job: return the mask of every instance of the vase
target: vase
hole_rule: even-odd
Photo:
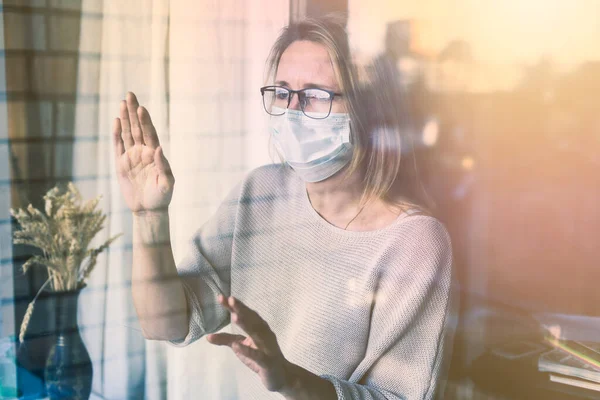
[[[78,298],[82,288],[77,290],[51,293],[50,299],[53,306],[56,320],[56,330],[55,341],[50,350],[44,371],[45,385],[48,397],[52,400],[77,399],[87,400],[90,396],[93,376],[93,368],[89,354],[81,337],[77,319]]]

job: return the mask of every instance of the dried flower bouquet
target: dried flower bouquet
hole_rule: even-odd
[[[73,183],[69,182],[67,189],[63,194],[57,186],[51,189],[44,195],[45,207],[44,213],[30,205],[26,209],[10,210],[11,214],[15,217],[19,224],[21,229],[14,232],[14,243],[30,245],[39,248],[43,254],[33,256],[25,262],[22,268],[24,272],[33,266],[38,265],[46,268],[49,278],[29,305],[20,330],[19,340],[22,342],[31,316],[36,299],[46,286],[50,283],[52,291],[70,291],[82,288],[96,264],[98,255],[108,247],[119,235],[113,236],[97,248],[87,249],[96,234],[102,230],[106,216],[97,207],[100,196],[84,203],[79,192]]]

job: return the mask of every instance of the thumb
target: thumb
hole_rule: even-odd
[[[154,156],[154,162],[158,169],[162,174],[169,175],[172,173],[170,165],[164,154],[162,146],[158,146],[155,151]]]
[[[154,157],[154,161],[159,173],[157,179],[158,188],[159,188],[161,192],[166,193],[171,189],[174,183],[174,177],[173,177],[170,165],[164,154],[161,145],[155,150]]]

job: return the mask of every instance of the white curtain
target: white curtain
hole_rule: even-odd
[[[195,230],[215,211],[221,200],[248,169],[270,162],[268,155],[268,138],[259,90],[263,83],[265,62],[268,52],[278,33],[288,20],[289,5],[287,1],[255,0],[251,1],[187,0],[171,0],[170,49],[170,100],[171,164],[177,180],[171,216],[174,224],[173,235],[175,260],[182,258],[183,246]],[[235,399],[235,385],[231,376],[231,362],[238,362],[228,349],[212,347],[203,339],[185,349],[169,348],[169,399],[195,398],[201,393],[204,399]],[[233,384],[225,386],[217,385],[224,374]]]
[[[102,239],[119,232],[125,233],[100,260],[82,297],[79,314],[84,337],[94,363],[94,394],[107,399],[134,399],[193,398],[202,393],[204,398],[235,398],[235,385],[225,389],[216,384],[223,372],[230,377],[228,362],[235,361],[227,349],[209,347],[204,339],[182,350],[164,344],[143,340],[134,312],[131,295],[131,217],[123,201],[115,178],[112,145],[110,135],[112,121],[118,114],[118,104],[128,90],[136,92],[141,104],[148,108],[176,178],[175,194],[170,208],[172,240],[176,261],[182,259],[184,244],[192,234],[214,211],[226,193],[250,169],[269,162],[268,139],[259,91],[264,77],[264,63],[269,49],[280,29],[287,23],[289,7],[288,1],[148,0],[83,0],[73,176],[85,198],[103,194],[100,205],[109,215]]]
[[[93,392],[105,399],[165,398],[166,388],[164,373],[166,366],[164,345],[144,341],[135,318],[130,288],[131,274],[131,217],[123,201],[115,178],[113,153],[110,134],[113,119],[118,116],[119,102],[128,90],[136,92],[141,102],[150,109],[166,149],[169,143],[167,124],[167,79],[168,1],[162,0],[151,1],[141,0],[115,1],[84,0],[82,6],[80,51],[73,173],[76,182],[85,197],[103,195],[100,205],[109,215],[101,240],[117,233],[125,233],[100,260],[81,299],[79,315],[84,337],[94,365]]]

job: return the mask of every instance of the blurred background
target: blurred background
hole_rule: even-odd
[[[1,0],[0,37],[0,265],[1,313],[0,381],[2,388],[17,388],[21,396],[35,396],[43,381],[43,368],[52,338],[41,316],[33,316],[25,347],[15,342],[27,305],[47,278],[45,270],[33,268],[25,275],[20,268],[33,252],[30,247],[12,244],[11,235],[16,226],[7,209],[42,205],[42,195],[57,183],[73,181],[87,199],[102,193],[101,207],[109,216],[99,241],[121,232],[125,233],[101,258],[79,302],[79,326],[94,365],[93,399],[184,399],[203,392],[219,374],[227,373],[232,356],[199,341],[184,351],[142,339],[131,300],[131,216],[123,202],[115,178],[110,135],[111,125],[126,91],[134,91],[151,114],[178,182],[170,212],[172,241],[177,261],[187,238],[213,213],[228,190],[253,168],[270,162],[266,121],[258,88],[263,85],[266,57],[281,28],[291,20],[335,11],[346,13],[351,44],[357,63],[366,66],[385,61],[394,67],[410,102],[421,177],[436,206],[434,213],[446,224],[452,236],[461,302],[449,384],[444,398],[595,398],[600,392],[576,392],[551,386],[544,392],[504,392],[497,387],[507,373],[496,363],[477,364],[495,346],[522,340],[538,341],[542,326],[559,326],[565,338],[600,343],[600,273],[598,242],[600,235],[600,118],[596,98],[600,90],[600,3],[596,0],[461,0],[450,2],[435,0],[326,0]],[[526,379],[517,385],[527,391],[537,378]]]

